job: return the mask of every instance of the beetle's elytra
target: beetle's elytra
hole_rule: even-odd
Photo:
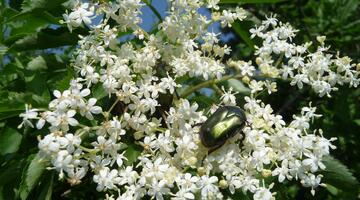
[[[213,149],[217,149],[226,142],[226,140],[241,132],[244,126],[245,126],[246,118],[244,111],[240,108],[235,106],[222,106],[215,111],[202,125],[200,129],[200,138],[203,145],[208,148]]]

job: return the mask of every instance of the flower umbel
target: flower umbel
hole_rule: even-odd
[[[38,119],[37,129],[48,129],[48,134],[39,139],[39,154],[51,164],[50,168],[58,171],[60,179],[67,179],[71,185],[82,184],[83,177],[90,176],[98,192],[105,192],[108,199],[137,199],[149,197],[159,200],[170,198],[175,199],[222,199],[238,192],[251,193],[254,199],[273,200],[276,193],[271,191],[274,184],[281,184],[287,180],[297,180],[305,187],[310,187],[313,194],[316,187],[322,186],[320,170],[325,168],[323,160],[335,147],[332,143],[336,138],[325,139],[321,130],[310,129],[312,121],[321,116],[311,104],[303,108],[288,121],[274,111],[272,106],[261,100],[261,95],[271,95],[279,90],[276,81],[281,78],[300,89],[309,87],[321,97],[329,95],[337,90],[337,85],[347,84],[354,87],[359,85],[359,72],[355,70],[350,58],[335,56],[328,53],[324,38],[318,38],[320,44],[313,53],[309,49],[310,43],[296,44],[291,41],[298,31],[278,20],[273,14],[250,31],[252,37],[259,37],[263,42],[256,50],[256,60],[250,61],[227,59],[231,51],[230,47],[221,44],[218,34],[208,31],[208,26],[216,22],[229,27],[236,20],[243,20],[248,12],[241,8],[227,10],[219,6],[219,0],[197,0],[181,1],[169,0],[169,9],[166,16],[159,21],[156,31],[149,33],[141,28],[141,8],[147,5],[140,0],[116,0],[118,1],[80,2],[68,13],[64,14],[64,21],[72,31],[83,23],[90,28],[89,34],[81,37],[72,62],[76,73],[67,90],[53,92],[54,98],[50,103],[47,110],[32,109],[27,104],[25,113],[19,115],[24,119],[19,128],[25,125],[34,128],[32,121]],[[200,125],[221,105],[239,106],[238,102],[245,102],[240,106],[246,113],[246,122],[242,132],[227,140],[223,146],[210,153],[199,138]],[[192,95],[203,94],[201,88],[212,88],[212,92],[219,97],[211,108],[208,102],[198,102]],[[246,92],[241,93],[234,87],[225,87],[222,83],[232,78],[241,83]],[[138,38],[120,42],[117,36],[126,31],[133,33]],[[210,19],[198,12],[203,6],[213,11]],[[93,16],[101,16],[101,21],[95,25],[92,21]],[[277,177],[272,181],[268,181],[270,176]]]

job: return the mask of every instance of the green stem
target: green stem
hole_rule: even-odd
[[[139,30],[141,30],[141,31],[144,35],[144,36],[148,41],[150,38],[149,32],[148,34],[144,29],[143,29],[139,26],[137,25],[134,26]],[[136,29],[133,29],[133,31],[136,31]]]
[[[89,154],[95,154],[100,151],[102,150],[98,149],[93,149],[87,148],[83,146],[80,146],[78,147]]]
[[[274,67],[277,68],[279,64],[280,64],[283,59],[284,55],[284,53],[280,54],[280,55],[275,64]]]
[[[184,92],[184,93],[180,95],[181,98],[185,98],[194,92],[202,88],[204,88],[210,86],[214,84],[219,84],[217,83],[223,82],[232,78],[236,78],[241,76],[229,75],[227,75],[218,80],[214,79],[206,81],[192,87],[191,87]]]
[[[161,23],[163,21],[161,15],[151,3],[145,0],[144,2],[146,3],[146,4],[153,12],[160,21]]]
[[[215,84],[212,84],[212,86],[216,93],[218,93],[221,97],[223,95],[223,91]]]
[[[110,113],[115,106],[120,100],[118,97],[116,100],[112,105],[107,112]]]
[[[266,90],[267,89],[263,89],[263,90],[256,94],[255,94],[254,98],[256,99],[259,95],[263,94]]]

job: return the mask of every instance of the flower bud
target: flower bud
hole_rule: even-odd
[[[262,58],[261,57],[257,57],[255,62],[256,62],[257,65],[260,65],[262,62]]]
[[[81,180],[76,178],[71,178],[67,179],[68,183],[72,186],[77,185],[81,183]]]
[[[266,178],[272,175],[272,171],[267,169],[263,169],[262,171],[262,175],[265,179]]]
[[[193,156],[192,156],[188,159],[189,165],[195,165],[197,162],[197,158]]]
[[[359,62],[356,66],[356,70],[360,72],[360,64]]]
[[[324,45],[324,42],[326,38],[326,36],[317,36],[316,39],[321,45]]]
[[[248,76],[244,76],[242,79],[242,83],[243,82],[247,84],[251,83],[250,82],[250,78]]]
[[[215,21],[221,20],[220,19],[221,16],[219,12],[213,12],[212,15],[212,19]]]
[[[198,175],[201,176],[205,175],[206,171],[207,170],[203,167],[199,167],[197,171]]]
[[[142,131],[138,131],[134,133],[134,138],[137,140],[142,139],[140,138],[144,137],[144,135]]]
[[[223,179],[219,181],[219,187],[222,189],[226,189],[228,186],[228,182],[225,180]]]

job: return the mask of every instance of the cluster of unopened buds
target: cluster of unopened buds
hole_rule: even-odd
[[[156,32],[149,34],[141,28],[141,8],[147,5],[138,0],[119,0],[110,2],[86,3],[77,2],[70,12],[64,15],[64,21],[71,30],[86,24],[91,30],[89,35],[82,36],[72,64],[77,73],[66,91],[53,91],[54,98],[46,110],[28,108],[22,115],[24,125],[40,129],[47,128],[50,132],[41,138],[38,145],[43,159],[49,162],[49,168],[59,172],[59,178],[67,180],[71,185],[81,184],[82,178],[87,174],[91,174],[99,192],[103,192],[107,199],[140,199],[147,195],[160,200],[166,197],[173,199],[230,199],[234,193],[252,193],[254,199],[270,200],[275,198],[276,192],[271,191],[274,184],[280,184],[286,180],[298,180],[305,187],[310,187],[313,195],[317,186],[322,186],[320,170],[326,169],[321,159],[336,147],[330,143],[336,139],[324,139],[321,130],[310,130],[312,119],[322,116],[315,113],[316,108],[311,106],[303,107],[299,115],[294,115],[292,121],[286,123],[270,106],[256,97],[265,90],[270,94],[277,91],[276,79],[282,78],[301,89],[307,84],[320,96],[329,95],[339,85],[348,84],[355,87],[359,84],[358,72],[349,58],[330,55],[322,37],[317,37],[320,45],[314,53],[309,51],[310,43],[297,45],[291,42],[297,31],[288,24],[281,23],[273,16],[267,18],[257,27],[250,30],[252,37],[260,37],[263,41],[262,46],[256,48],[256,62],[237,60],[222,60],[232,50],[228,47],[219,45],[218,35],[207,30],[208,26],[220,20],[221,26],[230,26],[236,20],[243,20],[247,13],[241,8],[220,11],[217,0],[192,0],[186,1],[168,0],[169,10],[166,17],[160,21]],[[246,96],[244,105],[238,105],[246,115],[246,121],[240,133],[228,138],[211,151],[204,145],[200,137],[201,125],[219,108],[225,106],[236,106],[236,92],[231,88],[217,88],[216,83],[230,78],[242,80],[250,89],[250,94]],[[189,102],[186,97],[199,88],[183,81],[184,77],[196,77],[206,83],[211,79],[213,85],[222,95],[217,105],[204,110],[199,110],[198,104]],[[135,38],[121,43],[117,36],[126,31],[134,33]],[[197,12],[200,7],[206,7],[214,11],[211,19]],[[96,25],[92,21],[97,16],[103,16],[103,20]],[[271,176],[277,177],[277,181],[269,182]]]

